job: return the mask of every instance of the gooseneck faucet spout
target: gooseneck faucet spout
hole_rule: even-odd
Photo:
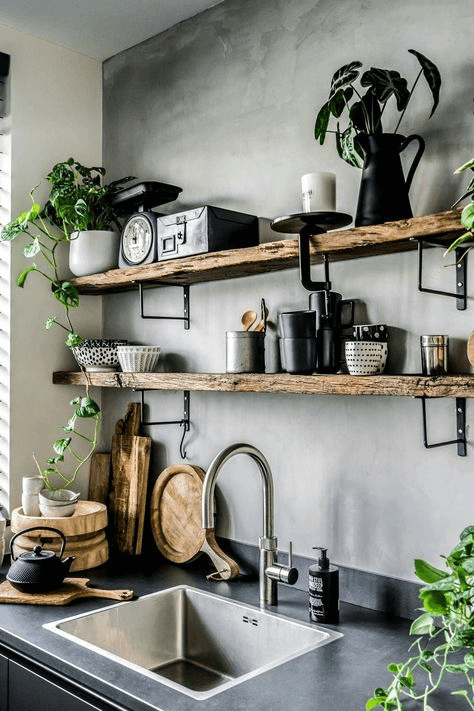
[[[258,449],[251,445],[243,443],[239,443],[229,446],[218,453],[211,463],[204,479],[202,497],[202,527],[206,529],[214,529],[214,498],[217,476],[224,465],[229,459],[238,454],[248,454],[256,463],[262,476],[263,492],[263,536],[259,539],[260,557],[259,572],[260,604],[277,604],[277,582],[284,582],[292,585],[297,581],[298,571],[292,567],[290,553],[288,566],[284,566],[277,563],[277,539],[274,535],[274,494],[273,477],[269,464],[264,456]]]

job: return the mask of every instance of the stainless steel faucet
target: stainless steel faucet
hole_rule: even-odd
[[[214,529],[214,496],[217,477],[222,467],[229,459],[238,454],[247,454],[256,462],[262,476],[263,490],[263,536],[259,538],[260,557],[259,562],[259,579],[260,605],[275,605],[277,601],[277,582],[283,582],[291,585],[295,584],[298,578],[298,570],[292,567],[292,552],[290,543],[287,566],[282,565],[277,562],[277,539],[274,535],[274,492],[273,479],[270,467],[265,457],[258,449],[251,445],[243,443],[239,443],[229,446],[218,453],[211,463],[204,479],[202,497],[202,527],[206,529]]]

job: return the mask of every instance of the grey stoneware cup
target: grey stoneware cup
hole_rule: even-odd
[[[295,311],[281,312],[279,315],[279,323],[281,336],[284,338],[316,338],[316,314],[314,310],[297,310]]]
[[[279,342],[280,348],[280,354],[282,366],[285,371],[291,374],[309,374],[314,373],[316,365],[316,338],[280,338]]]

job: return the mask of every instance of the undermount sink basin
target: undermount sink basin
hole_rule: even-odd
[[[284,617],[187,586],[178,586],[142,597],[134,601],[125,602],[44,625],[48,629],[196,699],[205,699],[296,657],[341,637],[340,633]]]

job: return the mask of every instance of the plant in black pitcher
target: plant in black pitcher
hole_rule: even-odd
[[[361,73],[362,62],[354,61],[341,67],[334,75],[331,82],[329,97],[319,111],[316,120],[314,134],[319,143],[323,144],[328,133],[334,133],[338,155],[351,165],[363,169],[360,193],[355,221],[355,225],[367,225],[412,217],[408,193],[414,174],[424,149],[424,139],[415,135],[404,137],[398,131],[414,91],[420,79],[424,78],[432,94],[430,118],[438,107],[441,83],[440,73],[435,64],[418,51],[412,49],[408,51],[415,56],[421,67],[410,88],[407,81],[397,71],[373,67]],[[405,180],[399,154],[414,140],[418,142],[418,149]],[[382,120],[390,101],[400,115],[392,133],[384,133]],[[329,129],[329,123],[333,117],[336,121],[335,129]],[[340,123],[345,114],[346,124]]]

